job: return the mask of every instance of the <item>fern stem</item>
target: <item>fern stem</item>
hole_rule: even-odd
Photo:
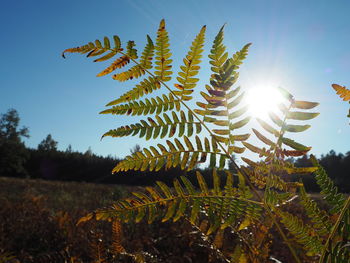
[[[328,251],[328,247],[331,241],[334,237],[343,218],[350,206],[350,196],[349,196],[345,203],[337,220],[333,227],[331,232],[325,244],[321,257],[319,262],[322,263],[323,263],[325,256]]]
[[[193,115],[203,126],[209,133],[212,138],[216,141],[219,146],[227,156],[232,162],[234,168],[242,174],[246,180],[250,188],[258,198],[262,202],[265,209],[267,211],[273,222],[276,226],[282,238],[287,245],[297,263],[301,263],[301,262],[294,249],[291,245],[288,239],[284,233],[279,223],[278,223],[271,210],[257,190],[251,182],[248,176],[237,164],[234,159],[225,148],[221,143],[216,140],[214,135],[210,129],[187,104],[176,95],[164,81],[160,80],[159,81],[175,98],[179,100],[182,105],[189,111],[193,114]],[[156,76],[148,70],[144,68],[134,59],[130,58],[134,63],[141,66],[147,73],[153,77]],[[128,55],[121,51],[120,53],[124,55]]]

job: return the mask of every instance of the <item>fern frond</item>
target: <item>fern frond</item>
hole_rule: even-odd
[[[97,75],[98,77],[106,75],[112,72],[117,69],[123,68],[125,66],[129,63],[131,59],[137,59],[137,51],[134,47],[135,45],[134,41],[128,41],[125,54],[121,51],[123,51],[120,40],[118,36],[114,36],[114,45],[112,48],[109,38],[105,37],[103,44],[98,40],[79,47],[66,49],[62,54],[63,57],[65,57],[65,53],[79,53],[83,54],[88,53],[86,57],[93,57],[97,56],[102,55],[102,56],[94,60],[94,62],[100,62],[108,60],[114,57],[119,53],[122,53],[123,55],[112,62],[112,64],[98,74]],[[125,72],[120,73],[113,76],[114,79],[121,81],[125,81],[130,79],[137,78],[145,74],[145,70],[143,69],[148,69],[152,67],[151,60],[154,53],[154,48],[152,40],[147,36],[148,42],[142,54],[141,60],[141,64],[134,66]]]
[[[144,69],[139,65],[135,65],[128,70],[114,75],[113,76],[112,78],[121,82],[122,82],[136,78],[138,78],[142,76],[146,73]]]
[[[246,45],[230,58],[223,43],[223,27],[219,32],[214,41],[209,57],[213,72],[205,92],[201,93],[205,103],[196,103],[199,107],[194,114],[185,102],[192,99],[193,90],[198,81],[197,76],[202,55],[206,28],[203,27],[193,42],[178,75],[175,90],[171,90],[165,82],[170,81],[172,77],[172,62],[168,34],[165,28],[165,21],[161,20],[155,45],[147,35],[147,43],[139,60],[134,41],[129,41],[123,51],[118,37],[114,37],[115,43],[113,49],[108,38],[104,38],[103,45],[100,41],[64,51],[86,54],[90,57],[94,57],[96,62],[111,60],[112,64],[97,76],[102,76],[124,67],[131,61],[136,64],[127,70],[113,75],[114,80],[125,81],[133,79],[149,74],[148,78],[143,79],[134,87],[107,105],[112,107],[100,112],[104,114],[133,115],[147,115],[148,118],[138,123],[124,126],[111,130],[102,136],[118,137],[138,135],[147,139],[178,135],[183,139],[166,140],[166,145],[151,146],[128,156],[114,168],[113,172],[133,170],[146,171],[157,171],[174,167],[190,170],[194,169],[195,165],[209,159],[211,168],[216,166],[222,170],[230,157],[239,179],[237,188],[233,186],[233,174],[227,171],[226,184],[223,188],[221,182],[223,174],[213,169],[213,187],[209,188],[201,174],[197,173],[198,190],[186,177],[181,177],[181,181],[175,180],[171,189],[162,182],[157,183],[158,187],[145,187],[145,192],[135,192],[132,197],[120,200],[110,208],[98,210],[81,219],[79,223],[92,219],[114,221],[113,228],[116,235],[114,244],[116,252],[122,251],[120,235],[120,222],[139,222],[147,218],[148,223],[153,223],[156,219],[177,221],[186,215],[192,224],[196,223],[203,217],[207,217],[209,224],[206,234],[217,233],[215,243],[221,248],[223,231],[228,226],[235,232],[253,235],[249,230],[254,228],[257,221],[262,226],[261,218],[267,215],[276,225],[284,240],[288,245],[296,261],[300,262],[294,251],[274,217],[272,211],[279,211],[279,206],[289,201],[297,185],[283,181],[279,175],[283,173],[308,172],[314,168],[298,168],[284,164],[284,156],[298,156],[306,153],[310,148],[300,144],[284,136],[286,132],[301,132],[308,129],[310,125],[290,124],[289,120],[305,121],[315,117],[319,114],[290,109],[309,109],[316,105],[311,102],[295,101],[293,96],[282,89],[282,94],[290,104],[288,108],[281,104],[282,119],[278,114],[270,114],[272,125],[262,122],[263,129],[277,138],[275,142],[256,129],[252,131],[268,148],[260,148],[246,142],[250,134],[234,134],[251,120],[246,116],[247,106],[241,106],[245,94],[239,88],[232,88],[239,76],[238,69],[247,55],[250,44]],[[282,221],[298,240],[314,253],[319,252],[322,246],[318,233],[312,232],[311,228],[282,211]],[[230,154],[243,152],[245,147],[265,157],[264,162],[247,161],[252,167],[249,173],[237,166]],[[143,96],[160,88],[161,84],[171,93],[148,99],[138,100]],[[198,135],[203,127],[209,132],[211,138],[196,136],[190,140],[195,128]],[[247,262],[252,259],[242,251],[237,258],[241,262]],[[265,190],[264,198],[254,189],[254,184]],[[181,104],[189,110],[187,115],[180,108]],[[153,72],[152,59],[155,55],[155,64]],[[203,116],[203,121],[198,120],[198,115]],[[243,143],[242,147],[236,146],[237,142]],[[212,130],[205,123],[215,126]],[[305,236],[299,233],[300,229],[304,231]],[[117,54],[122,54],[118,59],[114,58]],[[282,145],[292,148],[284,149]],[[172,110],[171,114],[165,113]]]
[[[284,192],[280,193],[274,190],[273,190],[269,187],[267,187],[264,194],[264,201],[272,207],[280,206],[280,205],[284,204],[290,200],[294,197],[295,199],[295,195],[292,193],[288,192]]]
[[[346,86],[341,86],[337,84],[332,84],[332,86],[333,88],[340,97],[341,98],[345,101],[350,101],[350,90],[345,87]]]
[[[172,66],[171,65],[172,62],[171,55],[169,47],[170,46],[169,41],[168,33],[165,28],[165,23],[164,19],[162,20],[161,20],[157,34],[157,38],[155,48],[156,52],[155,63],[156,64],[155,69],[155,74],[161,81],[165,82],[171,80],[172,71],[171,70]]]
[[[285,137],[285,132],[303,132],[312,126],[308,125],[290,124],[289,125],[288,120],[296,120],[301,121],[313,119],[319,115],[319,113],[314,113],[298,111],[292,111],[291,108],[304,109],[310,109],[316,107],[318,103],[303,101],[296,101],[293,96],[287,91],[279,87],[280,94],[289,102],[289,107],[285,106],[284,103],[279,104],[279,108],[282,114],[282,118],[273,112],[268,113],[271,120],[277,127],[277,129],[263,120],[257,119],[262,128],[270,134],[276,137],[276,141],[273,141],[254,128],[253,131],[258,139],[269,147],[266,149],[257,147],[247,143],[243,143],[247,148],[252,151],[266,157],[265,161],[269,162],[274,159],[282,160],[287,156],[301,156],[306,154],[311,148],[303,145],[289,138]],[[291,167],[285,170],[289,173],[287,174],[296,173],[298,169],[301,172],[312,172],[315,168],[300,169],[295,167]],[[282,148],[282,144],[291,148],[293,149],[286,149]]]
[[[221,68],[226,61],[228,57],[228,53],[224,51],[226,50],[226,48],[223,43],[224,35],[224,31],[223,33],[224,25],[219,31],[214,40],[212,48],[208,57],[211,59],[209,63],[212,65],[211,70],[216,73],[219,73]]]
[[[115,44],[113,48],[111,48],[109,39],[106,37],[104,37],[104,45],[98,40],[97,40],[93,43],[94,42],[89,42],[88,44],[81,46],[73,48],[69,48],[65,50],[62,53],[62,55],[65,59],[65,53],[79,53],[83,54],[88,53],[87,57],[91,57],[95,56],[100,55],[108,51],[109,51],[109,53],[95,60],[95,62],[100,62],[109,59],[121,51],[122,51],[119,37],[118,36],[114,36]]]
[[[220,229],[222,230],[228,227],[230,227],[238,231],[242,225],[241,223],[245,220],[249,220],[249,222],[257,222],[261,216],[262,207],[257,203],[249,201],[245,202],[241,202],[241,200],[232,200],[225,198],[221,200],[210,199],[208,203],[208,207],[206,210],[210,224],[210,226],[206,233],[208,235]],[[238,195],[245,200],[250,200],[251,194],[249,190],[246,186],[243,178],[239,176],[239,188],[233,187],[233,175],[229,171],[225,171],[227,175],[226,183],[223,192],[221,189],[220,178],[215,168],[213,171],[213,181],[214,189],[213,187],[214,194],[225,196],[234,196]],[[202,186],[201,189],[203,191]]]
[[[244,151],[244,148],[239,149],[237,146],[231,147],[230,144],[233,144],[237,141],[244,141],[248,139],[250,135],[248,134],[235,135],[233,132],[234,130],[239,129],[246,125],[249,121],[251,117],[246,117],[238,121],[233,120],[240,117],[247,111],[247,107],[244,107],[238,110],[233,112],[232,109],[240,104],[243,98],[243,93],[234,99],[234,97],[238,94],[240,89],[239,87],[229,92],[216,90],[212,89],[210,86],[206,86],[209,94],[201,91],[201,95],[206,99],[207,103],[197,103],[198,106],[202,108],[193,110],[198,114],[204,117],[202,121],[217,125],[219,129],[214,129],[212,130],[215,135],[216,140],[227,145],[228,145],[228,150],[231,155],[232,152],[241,153]],[[226,119],[221,119],[217,117],[226,117]]]
[[[227,155],[219,152],[216,145],[213,143],[211,148],[208,138],[204,138],[204,144],[196,135],[196,147],[191,143],[187,136],[183,136],[186,147],[176,138],[173,143],[168,140],[166,142],[169,148],[168,149],[161,144],[158,144],[159,151],[151,145],[150,150],[144,148],[142,152],[137,152],[131,155],[127,156],[125,160],[119,162],[112,172],[115,173],[120,171],[137,170],[144,171],[148,169],[151,171],[155,170],[156,171],[160,170],[164,165],[166,169],[180,165],[181,169],[191,170],[199,162],[205,162],[208,154],[210,157],[210,166],[214,167],[217,161],[217,157],[219,157],[219,169],[221,169],[225,166]]]
[[[152,41],[150,37],[147,34],[147,43],[142,53],[139,63],[128,70],[117,74],[113,75],[113,79],[117,80],[121,82],[122,82],[133,79],[138,78],[144,75],[147,72],[144,70],[151,69],[152,67],[152,61],[154,53],[154,46]],[[136,59],[137,57],[137,50],[133,48],[134,46],[134,42],[129,40],[128,45],[127,55],[129,58]]]
[[[107,259],[106,248],[103,243],[103,240],[100,238],[102,237],[101,233],[96,232],[94,231],[90,231],[90,234],[91,236],[89,240],[90,241],[89,243],[90,247],[89,251],[93,260],[93,262],[98,263],[102,263],[106,261]]]
[[[122,245],[123,234],[122,229],[122,225],[120,221],[118,220],[114,220],[112,224],[112,249],[114,254],[117,254],[125,252],[125,250],[123,246]]]
[[[321,239],[314,230],[311,226],[303,224],[302,220],[295,216],[287,212],[278,212],[281,217],[281,221],[290,232],[292,234],[295,236],[297,242],[303,245],[306,250],[315,255],[316,254],[320,254],[323,248],[322,240]]]
[[[130,41],[127,42],[126,53],[131,59],[136,59],[138,58],[137,51],[134,47],[136,46],[135,42],[130,40]]]
[[[240,88],[239,87],[233,90],[231,90],[232,85],[236,82],[238,75],[236,71],[244,58],[246,57],[249,45],[244,46],[242,49],[234,54],[233,58],[228,58],[228,54],[225,50],[226,48],[223,43],[223,27],[222,27],[214,40],[211,51],[209,55],[211,68],[214,73],[211,76],[210,81],[210,85],[206,85],[207,92],[201,92],[202,97],[206,100],[206,103],[197,102],[197,105],[202,109],[195,109],[195,112],[203,117],[203,121],[219,126],[219,128],[212,130],[215,135],[215,139],[219,142],[227,145],[227,149],[230,154],[235,153],[243,153],[245,149],[244,147],[238,147],[233,145],[238,137],[238,141],[248,140],[249,134],[235,135],[234,136],[233,131],[246,125],[249,121],[251,117],[246,117],[238,121],[233,119],[241,117],[247,111],[248,107],[242,107],[234,112],[234,108],[240,104],[244,96],[244,92],[239,95]],[[219,117],[224,117],[224,119]]]
[[[89,42],[89,43],[84,45],[72,48],[65,49],[62,53],[62,57],[65,58],[66,58],[66,53],[79,53],[84,54],[88,52],[93,52],[97,48],[93,42]],[[96,40],[96,45],[98,42],[98,46],[101,46],[102,49],[102,47],[101,42],[98,40]],[[105,53],[105,50],[104,51]]]
[[[106,136],[117,137],[132,136],[139,135],[140,138],[145,137],[147,141],[152,138],[155,139],[159,137],[163,138],[168,135],[170,137],[174,136],[178,129],[178,137],[182,137],[186,133],[188,137],[192,136],[194,132],[194,126],[196,135],[201,132],[202,128],[201,122],[197,121],[194,121],[192,113],[189,110],[187,119],[184,112],[180,110],[180,118],[173,110],[172,114],[173,120],[165,113],[163,115],[163,119],[158,115],[155,116],[155,120],[149,117],[147,122],[143,120],[139,123],[120,127],[109,131],[102,136],[102,138]]]
[[[245,199],[239,191],[227,191],[228,187],[232,188],[233,186],[227,186],[224,191],[219,188],[217,175],[213,174],[214,178],[214,188],[196,189],[186,177],[181,177],[181,184],[176,178],[173,183],[174,187],[174,192],[168,186],[161,182],[157,182],[157,187],[146,187],[146,193],[142,192],[133,192],[133,196],[116,202],[112,207],[97,210],[80,219],[78,224],[95,218],[97,220],[119,220],[125,222],[135,221],[137,223],[147,217],[148,224],[159,218],[164,222],[170,220],[176,221],[185,216],[189,215],[191,223],[195,222],[201,213],[205,210],[210,219],[211,225],[208,231],[208,235],[213,232],[213,228],[218,229],[223,223],[228,225],[238,222],[231,219],[236,213],[236,219],[239,219],[242,213],[251,217],[260,216],[260,212],[253,209],[244,209],[248,204],[252,206],[261,206],[258,202]],[[204,179],[201,175],[197,173],[198,179],[203,185]],[[227,208],[222,205],[229,204]],[[226,223],[229,219],[231,223]]]
[[[129,91],[125,93],[117,99],[110,102],[105,106],[111,106],[126,102],[128,102],[140,99],[143,95],[149,94],[156,90],[157,90],[161,87],[160,83],[157,78],[153,77],[148,77],[148,79],[146,78],[136,85],[136,87]]]
[[[350,197],[348,197],[343,206],[335,223],[332,227],[332,230],[329,235],[326,242],[325,247],[321,256],[320,262],[335,262],[346,263],[350,257],[349,238],[350,240]]]
[[[248,54],[249,47],[251,46],[251,43],[249,43],[244,46],[243,47],[240,51],[238,51],[233,55],[232,64],[235,65],[235,70],[237,70],[241,64],[242,64],[244,59],[246,59],[246,58]]]
[[[184,65],[180,67],[181,71],[178,74],[177,81],[179,81],[179,84],[175,84],[175,86],[178,90],[173,91],[176,95],[180,97],[180,100],[187,101],[192,99],[191,93],[192,94],[197,82],[200,80],[194,77],[198,74],[200,68],[199,63],[200,65],[202,55],[205,37],[205,33],[206,27],[204,26],[196,37],[193,41],[190,50],[186,56],[183,61]]]
[[[219,73],[215,73],[212,75],[210,83],[215,90],[229,90],[232,85],[237,81],[238,76],[238,72],[236,71],[239,67],[239,66],[245,58],[247,54],[250,44],[247,44],[231,58],[227,59],[220,69]]]
[[[328,215],[325,211],[321,210],[313,200],[307,194],[304,187],[300,187],[300,194],[301,202],[300,202],[303,206],[304,207],[307,214],[313,224],[313,227],[318,234],[318,235],[323,236],[327,235],[330,231],[332,224]]]
[[[145,99],[145,101],[138,101],[130,102],[127,104],[118,105],[100,112],[100,114],[128,115],[146,115],[156,113],[154,114],[159,114],[163,112],[175,109],[178,111],[180,110],[180,101],[175,98],[170,92],[168,96],[163,94],[162,97],[158,97],[149,99]]]
[[[279,175],[284,174],[296,174],[311,173],[317,170],[317,167],[296,167],[291,163],[282,160],[276,161],[272,161],[268,163],[263,161],[259,162],[254,162],[247,158],[242,157],[242,160],[252,167],[249,169],[242,166],[242,170],[249,176],[251,182],[257,186],[258,188],[262,189],[268,186],[268,188],[274,188],[281,191],[294,193],[302,184],[298,182],[287,182]]]
[[[215,38],[209,57],[211,59],[210,63],[213,67],[211,68],[214,73],[211,78],[210,83],[212,87],[216,90],[228,90],[236,81],[238,76],[236,71],[240,65],[247,55],[250,44],[245,45],[242,49],[234,54],[232,58],[227,58],[228,56],[227,52],[225,52],[226,47],[223,44],[223,26]]]
[[[315,171],[316,176],[315,176],[317,184],[320,186],[321,190],[321,194],[325,196],[324,199],[333,207],[329,210],[333,214],[339,213],[344,205],[345,201],[343,194],[339,193],[338,192],[338,188],[334,185],[333,181],[329,178],[326,172],[316,159],[315,156],[311,155],[310,158],[312,162],[315,167],[319,167],[317,171]]]
[[[104,70],[97,74],[97,77],[104,76],[112,72],[117,69],[119,69],[125,66],[130,62],[130,58],[128,56],[124,55],[117,59],[108,67]]]
[[[143,51],[139,62],[143,69],[151,69],[152,67],[152,61],[154,54],[154,45],[152,40],[147,34],[147,44],[144,49]]]

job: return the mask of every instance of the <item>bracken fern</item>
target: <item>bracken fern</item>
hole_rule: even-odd
[[[311,127],[303,122],[317,117],[318,113],[307,111],[316,107],[319,103],[297,100],[286,90],[278,88],[285,101],[279,105],[279,113],[269,113],[270,120],[257,119],[260,126],[251,130],[263,146],[248,142],[251,133],[242,133],[240,129],[247,125],[251,118],[247,113],[248,107],[244,104],[244,91],[239,87],[234,87],[239,75],[238,70],[248,53],[250,43],[232,55],[227,52],[224,43],[224,26],[220,29],[213,42],[209,57],[212,73],[209,78],[209,82],[201,92],[202,101],[196,101],[197,108],[191,109],[187,103],[194,99],[193,93],[197,86],[205,40],[206,26],[202,27],[193,41],[177,75],[173,74],[171,53],[168,34],[164,19],[159,26],[155,43],[147,34],[147,42],[139,58],[134,41],[128,41],[124,47],[117,35],[111,40],[105,36],[102,42],[98,40],[79,47],[67,49],[62,53],[79,53],[96,58],[93,62],[112,61],[110,65],[96,76],[104,76],[114,72],[113,79],[122,82],[140,78],[137,84],[119,97],[109,102],[101,113],[128,116],[143,115],[147,119],[112,129],[103,135],[114,137],[138,136],[147,139],[165,139],[165,141],[133,153],[117,164],[113,172],[133,170],[138,171],[156,171],[178,167],[188,171],[192,170],[200,163],[208,163],[212,171],[212,187],[210,188],[201,173],[197,171],[197,188],[185,176],[174,180],[172,188],[159,181],[155,187],[146,187],[144,192],[134,192],[131,197],[116,202],[113,206],[99,209],[80,219],[79,224],[92,219],[113,221],[114,249],[116,253],[125,252],[121,244],[121,223],[147,221],[151,224],[157,220],[163,221],[186,219],[208,236],[214,235],[213,247],[222,248],[225,228],[237,236],[237,242],[226,256],[231,262],[266,262],[270,256],[270,235],[273,225],[289,248],[296,263],[308,257],[300,257],[292,244],[292,239],[287,237],[286,230],[302,246],[307,255],[319,257],[321,262],[345,262],[349,254],[348,240],[350,231],[349,199],[345,201],[316,159],[312,156],[313,166],[300,168],[288,161],[289,157],[304,156],[311,148],[289,138],[287,133],[300,133]],[[305,191],[302,182],[291,182],[288,175],[314,173],[322,194],[331,207],[329,211],[321,210]],[[245,157],[241,158],[247,165],[239,167],[235,161],[237,155],[244,153],[246,149],[259,155],[260,161],[254,161]],[[290,213],[285,208],[299,200],[309,220]],[[348,100],[348,89],[332,85],[343,99]],[[226,170],[228,159],[236,171]],[[151,96],[155,90],[161,90],[161,95]],[[220,179],[225,177],[226,181],[222,184]],[[167,84],[173,81],[174,88]]]

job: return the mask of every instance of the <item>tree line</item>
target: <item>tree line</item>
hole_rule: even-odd
[[[118,163],[118,159],[110,157],[104,157],[94,154],[90,148],[84,153],[73,151],[70,144],[64,152],[57,149],[58,142],[54,140],[50,133],[38,144],[37,149],[27,148],[22,140],[29,137],[29,129],[26,127],[20,127],[20,118],[18,112],[14,109],[10,109],[5,113],[0,115],[0,176],[15,177],[38,178],[48,180],[73,181],[80,181],[101,183],[135,185],[150,185],[159,180],[169,184],[176,177],[187,174],[176,167],[165,172],[163,169],[157,172],[127,172],[116,175],[111,174],[113,167]],[[350,192],[350,151],[345,154],[337,153],[333,150],[325,155],[321,155],[319,161],[342,192]],[[292,179],[297,181],[302,179],[308,191],[315,192],[319,191],[313,175],[293,175]],[[311,166],[311,164],[307,156],[302,156],[304,157],[291,160],[296,166],[301,167]],[[198,168],[210,185],[211,172],[204,168]],[[186,175],[195,180],[195,170]],[[138,145],[130,150],[134,152],[142,150]]]

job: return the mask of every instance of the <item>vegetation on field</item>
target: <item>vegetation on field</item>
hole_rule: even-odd
[[[257,124],[251,131],[243,130],[252,119],[244,102],[244,89],[236,86],[241,65],[249,53],[250,42],[230,56],[224,44],[224,26],[216,35],[208,56],[212,71],[199,98],[195,96],[205,43],[206,26],[202,27],[192,43],[177,74],[173,75],[172,56],[165,21],[161,20],[154,42],[147,34],[146,44],[140,56],[134,41],[129,41],[124,45],[118,36],[108,37],[77,47],[66,49],[62,54],[79,53],[95,58],[94,62],[110,61],[110,65],[96,76],[104,76],[114,72],[113,79],[121,82],[142,79],[118,98],[114,98],[100,114],[143,116],[138,122],[111,129],[103,135],[117,138],[136,135],[147,140],[155,140],[155,145],[145,148],[136,147],[125,159],[116,161],[112,173],[139,173],[147,178],[153,174],[178,174],[169,182],[159,181],[140,189],[127,189],[127,193],[113,190],[116,199],[102,198],[90,205],[98,204],[99,208],[84,206],[84,210],[74,211],[77,206],[66,208],[71,212],[56,210],[64,207],[58,195],[50,208],[46,208],[44,196],[30,194],[18,199],[5,195],[2,215],[4,222],[1,261],[17,260],[12,253],[17,253],[22,261],[37,262],[68,260],[72,262],[231,262],[347,262],[350,257],[350,198],[340,192],[348,189],[348,184],[344,178],[334,180],[342,187],[336,186],[320,161],[308,153],[311,147],[298,142],[293,134],[299,134],[310,128],[309,122],[320,114],[314,111],[318,103],[298,99],[286,90],[277,88],[284,100],[278,104],[279,112],[269,112],[269,119],[256,118]],[[57,144],[50,134],[40,143],[37,150],[27,151],[20,138],[29,134],[26,128],[18,130],[19,116],[12,110],[1,118],[2,150],[16,157],[7,162],[0,175],[8,174],[26,176],[26,160],[33,158],[27,167],[39,175],[44,173],[46,179],[58,179],[61,175],[66,181],[75,176],[62,173],[55,174],[54,163],[43,162],[49,155],[52,160],[71,155],[71,158],[61,159],[59,163],[68,163],[82,155],[68,151],[64,154],[57,151]],[[332,152],[323,158],[326,163],[337,163],[335,170],[348,167],[349,155],[339,157]],[[350,100],[348,88],[333,84],[337,94],[346,101]],[[29,221],[32,217],[34,222],[44,219],[48,227],[34,230]],[[96,160],[91,151],[86,151],[82,162]],[[306,191],[315,189],[319,191],[319,198],[314,198]],[[259,155],[257,159],[247,159],[246,151]],[[166,252],[170,245],[166,236],[176,242],[170,252]],[[24,212],[22,216],[7,219],[16,211]],[[133,230],[142,228],[149,224],[147,233]],[[98,187],[89,185],[86,189],[97,187],[92,194],[98,196]],[[30,256],[19,249],[24,246],[30,251]],[[197,168],[199,164],[209,165],[205,170]],[[31,247],[35,242],[40,243],[40,248]],[[5,243],[11,236],[16,242]],[[17,157],[13,149],[21,149]],[[238,157],[243,161],[244,165],[238,165]],[[103,164],[105,159],[101,158],[98,164]],[[82,190],[78,187],[69,193]],[[161,222],[167,231],[162,232]],[[24,229],[15,227],[24,224]],[[198,247],[205,247],[200,253]],[[49,237],[49,242],[41,236]]]
[[[89,57],[98,57],[93,62],[112,61],[111,65],[96,76],[103,76],[132,64],[128,69],[113,75],[113,79],[124,82],[134,79],[143,78],[137,85],[118,98],[111,101],[101,113],[106,114],[131,116],[142,115],[148,118],[135,123],[107,131],[103,136],[120,137],[139,135],[147,140],[167,137],[165,141],[133,153],[114,166],[113,172],[128,171],[157,171],[177,167],[187,171],[195,170],[196,164],[208,162],[212,172],[212,188],[208,186],[200,172],[196,173],[197,188],[185,176],[174,180],[172,188],[159,181],[155,187],[146,187],[145,191],[132,193],[131,197],[119,200],[111,206],[95,210],[79,220],[79,224],[92,220],[112,221],[115,226],[113,233],[118,236],[123,223],[148,221],[149,225],[157,220],[174,222],[184,218],[200,229],[204,217],[209,226],[202,230],[203,234],[214,237],[214,244],[223,242],[222,233],[228,229],[236,236],[232,252],[224,255],[229,262],[263,262],[271,259],[269,234],[273,226],[289,250],[295,262],[305,262],[305,256],[309,257],[308,262],[317,258],[321,262],[346,262],[350,256],[350,251],[347,241],[350,237],[350,198],[346,199],[338,190],[316,158],[311,156],[311,166],[297,168],[288,158],[305,156],[311,148],[292,139],[290,134],[303,132],[311,127],[307,122],[320,114],[308,111],[318,106],[317,102],[298,100],[286,90],[278,88],[285,100],[279,104],[279,112],[269,112],[269,121],[257,118],[259,126],[252,129],[252,133],[243,133],[241,129],[252,119],[247,113],[247,106],[243,105],[244,90],[234,86],[238,79],[240,66],[248,54],[250,42],[230,56],[224,44],[224,26],[220,29],[214,40],[208,57],[212,72],[204,91],[200,91],[201,99],[196,99],[196,108],[189,103],[195,98],[193,94],[199,80],[198,76],[205,42],[206,26],[202,27],[192,43],[177,76],[173,76],[172,57],[165,21],[159,23],[155,44],[147,34],[147,42],[140,57],[134,41],[128,41],[124,47],[118,36],[113,36],[112,42],[108,37],[78,47],[66,49],[63,53],[76,53],[85,54]],[[330,210],[321,210],[306,192],[302,181],[290,181],[290,175],[314,173],[322,194],[330,206]],[[260,159],[256,161],[241,156],[246,165],[239,166],[234,157],[244,153],[246,149],[259,155]],[[294,201],[300,203],[308,219],[287,210]],[[333,85],[339,95],[346,100],[350,100],[346,87]],[[247,141],[253,133],[261,145],[255,145]],[[119,236],[117,253],[126,253]],[[226,182],[222,183],[217,170],[226,172]],[[159,89],[162,94],[149,98],[142,98]],[[233,169],[226,169],[229,160]],[[174,84],[168,84],[173,79]]]

